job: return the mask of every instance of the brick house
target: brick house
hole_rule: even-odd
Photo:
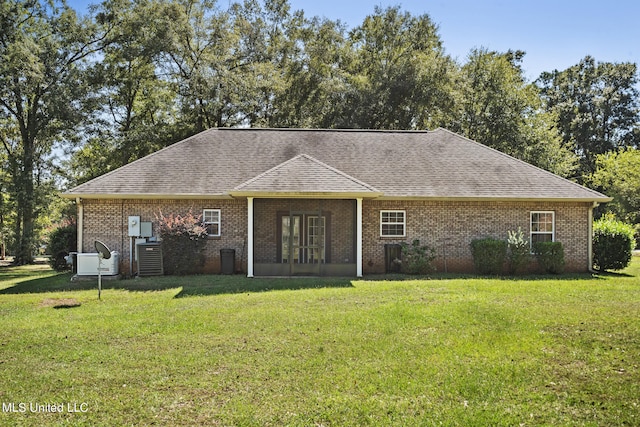
[[[275,129],[210,129],[67,191],[62,196],[76,200],[78,211],[78,252],[93,252],[93,241],[99,239],[121,254],[121,271],[129,270],[131,239],[128,234],[128,219],[131,215],[154,224],[159,213],[185,214],[188,210],[201,215],[211,234],[207,243],[205,272],[220,272],[220,249],[235,249],[236,267],[250,277],[276,275],[336,275],[359,276],[393,270],[388,258],[393,244],[418,240],[437,249],[436,267],[440,271],[473,271],[470,241],[484,237],[506,238],[508,230],[522,229],[530,241],[550,240],[563,242],[568,271],[584,272],[591,269],[592,208],[611,199],[603,195],[446,130],[421,131],[309,130]]]

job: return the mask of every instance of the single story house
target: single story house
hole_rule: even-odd
[[[121,253],[121,271],[133,270],[128,218],[137,215],[141,221],[156,223],[158,214],[183,214],[190,211],[201,215],[209,231],[204,272],[220,272],[220,249],[235,249],[236,268],[250,276],[323,275],[359,276],[393,270],[389,256],[393,244],[417,240],[436,249],[438,271],[473,271],[470,241],[485,237],[506,239],[508,231],[521,228],[530,241],[548,240],[563,242],[567,271],[584,272],[591,270],[592,211],[599,204],[611,198],[444,129],[429,131],[323,130],[289,129],[241,129],[221,128],[207,130],[67,191],[62,196],[76,200],[78,211],[78,252],[92,252],[96,238]]]

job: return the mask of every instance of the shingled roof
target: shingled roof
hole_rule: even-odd
[[[317,195],[335,196],[341,194],[357,195],[361,197],[494,200],[610,201],[608,197],[444,129],[429,131],[312,130],[288,129],[241,129],[219,128],[207,130],[74,188],[62,195],[71,198],[209,198],[268,194],[273,197],[278,194]]]
[[[335,193],[342,194],[346,193],[351,195],[360,193],[364,198],[382,195],[375,188],[321,162],[306,154],[300,154],[234,188],[231,195],[254,195],[262,193],[276,193],[280,195],[331,195]]]

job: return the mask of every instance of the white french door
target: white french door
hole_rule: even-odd
[[[325,252],[326,218],[322,216],[300,213],[299,214],[283,215],[281,227],[281,245],[282,263],[299,264],[320,264],[326,262]]]

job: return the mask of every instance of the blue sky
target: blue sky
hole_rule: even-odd
[[[598,61],[640,63],[640,0],[610,0],[606,1],[584,0],[437,0],[433,1],[417,0],[392,1],[340,0],[289,0],[293,10],[304,10],[306,16],[320,16],[344,22],[350,29],[358,25],[373,11],[375,5],[383,7],[398,5],[415,15],[428,14],[439,27],[439,33],[448,54],[463,63],[471,48],[482,47],[499,51],[523,49],[526,53],[523,64],[526,76],[531,80],[536,79],[542,71],[562,70],[576,64],[587,55],[591,55]],[[69,4],[82,13],[87,4],[93,2],[82,0],[68,0]],[[221,6],[232,0],[219,0]]]

